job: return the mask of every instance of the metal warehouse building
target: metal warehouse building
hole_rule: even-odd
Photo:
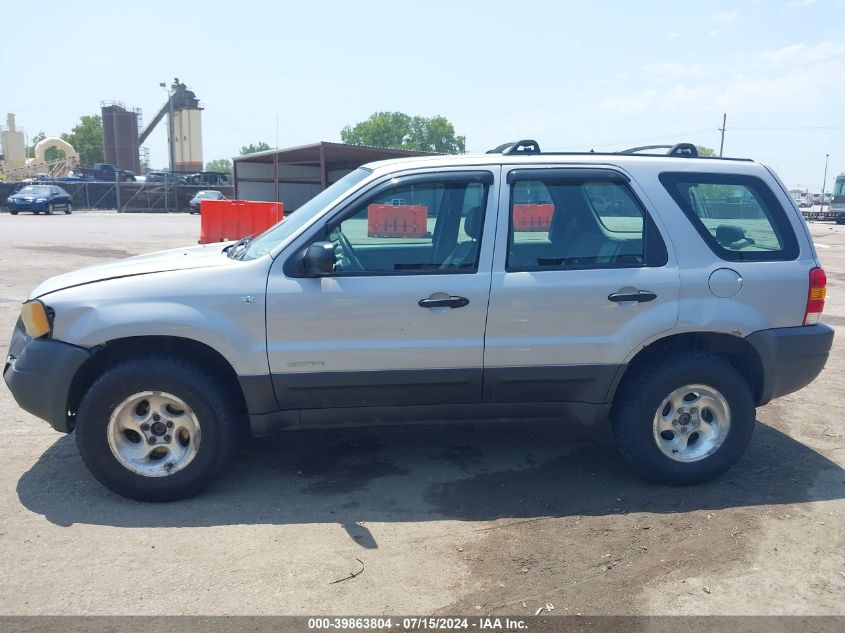
[[[366,163],[386,159],[430,155],[423,152],[400,150],[326,142],[283,149],[271,150],[235,157],[234,163],[235,197],[244,200],[284,202],[286,212],[291,212],[354,169]]]

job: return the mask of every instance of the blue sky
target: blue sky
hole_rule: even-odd
[[[117,100],[142,109],[148,121],[166,98],[158,83],[178,76],[203,102],[204,160],[233,156],[244,143],[263,141],[275,146],[278,114],[280,147],[339,138],[340,129],[382,109],[448,117],[467,138],[468,151],[483,151],[508,140],[536,137],[544,148],[613,150],[641,144],[687,140],[717,148],[722,112],[728,113],[725,155],[749,156],[775,167],[788,185],[820,189],[826,152],[830,154],[829,179],[845,170],[845,0],[572,2],[474,0],[238,2],[64,2],[14,3],[3,10],[20,28],[6,28],[0,50],[0,118],[11,110],[29,135],[44,130],[49,136],[70,130],[81,115],[99,112],[100,100]],[[148,142],[153,166],[167,165],[163,127]]]

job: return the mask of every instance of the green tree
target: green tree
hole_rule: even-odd
[[[104,146],[101,116],[97,115],[81,116],[80,121],[69,133],[62,134],[61,138],[71,144],[78,153],[81,164],[85,166],[90,166],[96,163],[104,161]]]
[[[245,155],[265,151],[272,149],[269,144],[262,141],[255,144],[251,144],[241,147],[240,154]]]
[[[206,171],[222,172],[229,174],[230,180],[232,179],[233,173],[233,165],[231,159],[218,159],[210,161],[206,165]]]
[[[403,112],[375,112],[365,121],[360,122],[353,126],[346,125],[341,132],[342,141],[348,144],[453,154],[465,153],[465,136],[456,136],[453,124],[442,116],[425,117],[408,115]]]
[[[30,140],[30,144],[26,147],[26,157],[30,158],[34,157],[34,149],[38,142],[46,138],[46,134],[42,131],[38,131]]]
[[[696,145],[698,152],[699,156],[710,157],[716,157],[716,151],[712,148],[705,146],[700,145]]]

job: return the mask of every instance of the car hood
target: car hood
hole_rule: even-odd
[[[50,278],[39,285],[31,294],[30,298],[36,298],[53,292],[71,287],[124,277],[163,272],[231,265],[237,262],[228,257],[223,249],[232,243],[228,242],[160,251],[85,268]]]

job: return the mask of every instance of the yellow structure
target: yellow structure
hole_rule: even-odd
[[[7,172],[23,169],[26,165],[26,145],[23,131],[17,130],[15,120],[15,115],[8,112],[6,128],[0,134],[0,142],[2,146],[3,161],[0,167],[2,171]]]
[[[180,172],[201,171],[203,168],[202,143],[201,110],[197,108],[184,108],[175,110],[172,123],[174,136],[174,155],[175,171]]]
[[[8,112],[6,128],[0,134],[3,158],[0,162],[0,172],[4,180],[23,180],[34,176],[40,173],[46,173],[54,177],[66,176],[69,171],[79,163],[79,157],[74,147],[66,141],[57,137],[48,137],[37,143],[34,149],[34,158],[28,158],[24,133],[16,127],[14,114]],[[64,158],[47,161],[45,155],[49,148],[56,148],[65,154]]]

